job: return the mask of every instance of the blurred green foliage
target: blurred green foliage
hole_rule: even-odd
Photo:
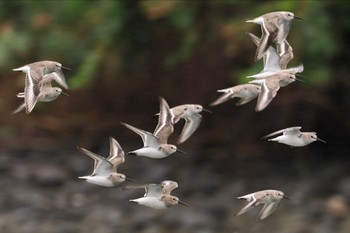
[[[330,9],[341,12],[341,15],[347,15],[345,9],[349,8],[344,2],[338,1],[243,1],[229,0],[207,1],[175,0],[93,1],[72,0],[54,1],[17,0],[17,1],[0,1],[0,64],[2,70],[8,70],[23,64],[45,59],[56,60],[73,69],[73,74],[69,81],[72,88],[79,88],[95,80],[106,71],[110,79],[117,79],[122,73],[137,72],[142,73],[151,66],[157,65],[161,69],[176,69],[177,64],[193,62],[197,53],[211,47],[218,47],[215,51],[220,52],[227,61],[218,60],[212,61],[210,53],[206,54],[210,62],[227,63],[229,78],[233,83],[249,81],[244,77],[262,70],[262,62],[254,63],[254,45],[245,34],[246,30],[261,35],[259,26],[245,23],[246,20],[272,11],[282,10],[291,11],[306,20],[294,22],[288,39],[293,47],[294,55],[293,65],[303,63],[305,67],[304,75],[308,77],[307,83],[314,84],[330,81],[333,71],[330,62],[341,56],[340,52],[346,50],[346,41],[335,39],[341,30],[350,30],[350,20],[345,16],[343,22],[334,27],[337,15],[332,15]]]

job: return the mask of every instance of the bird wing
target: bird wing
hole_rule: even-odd
[[[299,126],[295,127],[291,127],[284,129],[279,130],[264,136],[264,137],[261,138],[266,138],[270,137],[283,133],[284,135],[289,134],[289,135],[298,134],[296,135],[300,134],[300,131],[301,127]]]
[[[13,114],[15,114],[25,109],[26,105],[24,101],[22,104],[15,109],[12,113]]]
[[[172,108],[170,110],[171,112],[174,116],[174,124],[176,124],[182,117],[186,110],[187,106],[185,103],[184,105],[180,105]]]
[[[233,89],[233,87],[231,88],[224,89],[222,90],[218,90],[218,92],[223,92],[223,93],[219,98],[212,102],[209,106],[215,106],[227,101],[230,99],[235,97]]]
[[[160,97],[160,111],[158,121],[158,123],[153,134],[154,136],[158,138],[160,144],[167,144],[167,141],[170,135],[173,133],[174,129],[173,125],[174,123],[174,115],[171,111],[168,104],[164,98]]]
[[[109,136],[110,145],[110,149],[109,156],[107,159],[113,166],[114,171],[116,172],[119,165],[125,162],[125,154],[120,145],[114,138],[110,137]]]
[[[304,66],[303,68],[303,64],[299,65],[300,66],[290,68],[283,70],[283,73],[289,73],[294,74],[303,72]]]
[[[198,127],[201,121],[202,117],[201,115],[197,113],[194,113],[190,116],[192,117],[186,117],[185,120],[186,122],[182,131],[177,141],[178,144],[180,144],[186,141],[195,131]]]
[[[37,82],[40,82],[43,78],[45,74],[44,72],[45,68],[45,64],[42,62],[36,62],[28,65],[30,68],[28,73],[30,74],[31,78]]]
[[[164,181],[161,182],[162,189],[162,193],[166,195],[170,195],[171,191],[178,187],[178,183],[174,181],[168,180]]]
[[[26,75],[25,80],[25,85],[24,94],[26,113],[28,114],[32,111],[36,104],[38,100],[40,92],[40,86],[35,84],[34,83],[34,82],[30,75]]]
[[[286,38],[290,30],[290,21],[285,21],[281,23],[279,21],[281,20],[278,20],[277,23],[279,25],[278,27],[279,29],[277,33],[276,40],[275,39],[276,44],[278,44],[283,43],[283,42]]]
[[[273,42],[272,37],[274,36],[270,34],[273,32],[269,32],[266,27],[264,20],[262,20],[261,27],[262,35],[260,41],[260,42],[257,47],[256,54],[255,56],[256,60],[260,60],[264,55],[268,48],[272,45]]]
[[[245,104],[249,102],[257,97],[257,95],[253,95],[253,96],[246,98],[241,98],[236,104],[236,106],[240,106]]]
[[[147,147],[158,148],[160,145],[158,141],[158,138],[156,137],[152,134],[151,133],[141,129],[135,127],[125,123],[121,122],[122,126],[123,125],[134,132],[141,136],[142,139],[144,144],[144,147]]]
[[[66,81],[65,77],[62,71],[60,70],[58,70],[58,71],[47,74],[44,77],[44,79],[49,76],[52,80],[54,80],[61,86],[66,89],[68,89],[68,85]]]
[[[275,202],[268,203],[264,205],[258,216],[259,221],[260,220],[264,219],[273,213],[277,208],[279,204],[279,201],[273,201]]]
[[[66,89],[68,89],[68,85],[65,78],[64,77],[63,72],[60,70],[55,72],[49,73],[44,75],[41,81],[43,82],[50,83],[54,80],[56,82],[62,87]]]
[[[259,73],[272,72],[281,70],[280,63],[280,58],[277,53],[275,49],[271,46],[269,46],[263,56],[263,61],[264,67],[262,71]],[[248,34],[254,43],[258,46],[259,46],[261,40],[258,37],[251,33],[248,33]]]
[[[111,171],[112,167],[112,164],[105,158],[101,156],[83,148],[79,147],[77,147],[80,151],[91,158],[95,161],[94,166],[94,170],[92,174],[93,175],[109,175]]]
[[[255,109],[257,112],[261,111],[267,107],[272,100],[276,95],[280,87],[279,84],[279,80],[275,78],[271,77],[264,79],[261,85],[261,90],[258,97],[257,104]]]
[[[248,194],[250,195],[246,195],[242,197],[237,198],[240,199],[247,199],[245,200],[249,203],[246,203],[243,207],[236,215],[237,216],[238,216],[247,212],[253,208],[257,205],[257,201],[255,197],[254,198],[254,194]]]
[[[294,127],[292,127],[286,128],[283,132],[284,135],[290,135],[299,136],[301,135],[301,131],[300,131],[302,127],[298,126]]]
[[[162,188],[161,184],[147,184],[149,185],[145,185],[145,195],[143,196],[148,197],[160,197],[164,194],[162,192]]]
[[[293,54],[293,50],[291,46],[286,39],[284,41],[279,44],[277,44],[277,52],[280,57],[280,65],[281,69],[287,69],[287,67],[288,63],[292,60],[294,56]]]
[[[262,137],[263,139],[277,135],[282,133],[286,130],[284,129],[280,130],[279,130],[269,134]]]

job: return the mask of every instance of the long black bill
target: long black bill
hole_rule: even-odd
[[[320,141],[324,143],[328,143],[327,142],[319,138],[317,138],[317,141]]]
[[[178,201],[178,203],[188,207],[192,207],[191,206],[184,202],[180,201]]]
[[[297,78],[295,78],[296,80],[301,82],[305,83],[305,81]]]
[[[71,69],[67,67],[62,66],[60,67],[67,70],[71,70]]]
[[[70,96],[66,93],[62,91],[62,92],[60,93],[64,95],[68,97]]]
[[[290,197],[283,195],[283,198],[290,200],[292,200]]]
[[[181,150],[177,149],[176,150],[176,151],[185,155],[189,155],[187,153]]]
[[[213,112],[207,109],[202,108],[204,109],[201,110],[209,113],[211,113]]]
[[[294,16],[294,19],[298,19],[303,20],[305,19],[297,16]]]
[[[303,78],[308,78],[306,76],[299,74],[294,74],[298,77]]]
[[[137,182],[134,180],[126,177],[125,180],[133,182]]]

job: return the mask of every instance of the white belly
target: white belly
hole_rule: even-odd
[[[112,187],[114,186],[111,180],[104,176],[82,176],[84,177],[79,177],[80,179],[84,179],[88,182],[94,184],[107,187]]]
[[[280,136],[280,138],[279,142],[281,143],[295,147],[299,147],[304,146],[309,144],[311,142],[307,142],[305,141],[301,138],[297,136]]]
[[[167,154],[162,151],[155,148],[147,147],[145,147],[138,150],[132,152],[134,153],[138,156],[143,156],[152,158],[156,159],[160,159],[168,156],[168,154]]]
[[[167,208],[164,202],[160,201],[160,199],[156,197],[141,197],[143,198],[134,199],[129,201],[135,202],[139,203],[138,204],[146,206],[157,209],[165,209]]]

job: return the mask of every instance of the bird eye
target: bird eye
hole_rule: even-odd
[[[188,108],[184,108],[185,112],[187,109]]]

